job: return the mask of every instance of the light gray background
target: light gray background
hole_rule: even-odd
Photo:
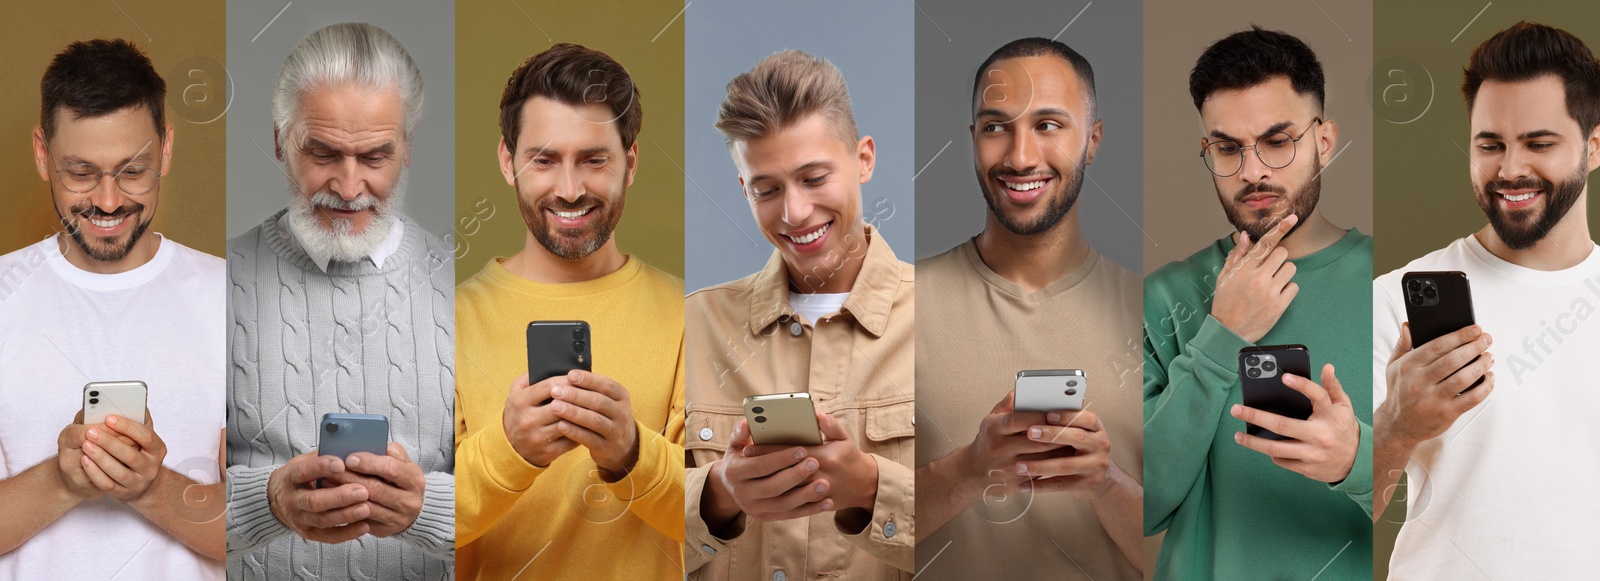
[[[289,2],[230,0],[227,7],[227,65],[234,88],[227,130],[227,236],[236,238],[288,205],[287,176],[273,154],[272,90],[285,57],[303,38],[324,25],[346,22],[367,22],[387,30],[405,47],[423,74],[424,105],[411,156],[411,174],[404,212],[427,230],[442,238],[451,232],[454,213],[454,3],[422,0],[342,0],[338,2]]]
[[[1105,129],[1095,162],[1089,166],[1079,195],[1080,223],[1091,245],[1099,252],[1133,272],[1142,272],[1142,85],[1142,15],[1139,2],[1090,2],[1086,0],[1024,0],[1004,2],[1001,11],[994,2],[978,3],[955,0],[924,0],[917,3],[923,12],[916,15],[916,132],[917,194],[923,210],[916,240],[916,258],[926,258],[958,245],[981,231],[988,212],[975,174],[972,141],[970,134],[972,82],[979,66],[994,50],[1015,39],[1030,37],[1056,38],[1086,57],[1095,72],[1098,113]],[[1001,14],[1026,14],[1027,18],[1000,17]]]
[[[848,86],[859,133],[875,138],[877,159],[872,181],[862,185],[862,218],[877,225],[901,261],[912,262],[914,235],[913,190],[913,5],[908,2],[864,2],[832,0],[802,2],[719,0],[698,0],[686,10],[685,148],[686,288],[692,290],[744,277],[762,268],[774,249],[761,235],[737,180],[737,173],[723,138],[713,125],[728,82],[770,54],[792,48],[829,60],[841,70]]]

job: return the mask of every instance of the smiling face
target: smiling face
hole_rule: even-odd
[[[1079,195],[1086,166],[1092,162],[1101,134],[1100,123],[1091,119],[1085,89],[1068,62],[1049,55],[998,60],[984,74],[975,103],[972,131],[976,175],[992,215],[1006,229],[1017,234],[1035,234],[1051,229],[1072,209]]]
[[[734,141],[730,149],[745,194],[763,236],[783,255],[792,280],[835,280],[831,273],[849,259],[860,259],[866,246],[861,215],[861,185],[871,180],[876,149],[870,136],[852,145],[842,140],[823,115],[812,114],[767,136],[749,140]],[[842,289],[800,289],[800,292],[847,292],[848,284]]]
[[[1287,77],[1279,76],[1247,88],[1217,90],[1208,97],[1199,111],[1206,135],[1200,141],[1201,149],[1215,141],[1230,141],[1246,148],[1237,152],[1244,162],[1240,170],[1228,177],[1211,176],[1221,204],[1235,229],[1249,234],[1252,239],[1260,239],[1279,221],[1292,213],[1300,218],[1294,228],[1307,224],[1307,218],[1315,211],[1320,195],[1320,174],[1327,155],[1331,155],[1337,134],[1333,121],[1313,122],[1320,114],[1312,96],[1298,94]],[[1253,145],[1260,147],[1286,146],[1293,148],[1293,160],[1282,168],[1272,168],[1262,161]],[[1280,132],[1300,139],[1298,143],[1277,143],[1272,136]]]
[[[40,176],[50,182],[54,208],[74,243],[92,260],[106,264],[122,262],[138,244],[154,217],[159,197],[160,182],[155,173],[165,174],[170,167],[171,127],[167,126],[165,136],[157,133],[148,110],[141,106],[126,108],[102,116],[77,119],[66,107],[56,110],[55,135],[45,144],[41,130],[35,130],[35,156]],[[119,173],[126,182],[148,182],[149,191],[133,196],[119,186],[113,175],[101,176],[87,192],[79,193],[67,188],[65,180],[93,180],[100,171]]]
[[[575,107],[544,97],[532,97],[523,104],[515,154],[509,151],[503,139],[500,145],[500,166],[507,183],[516,187],[519,208],[530,233],[551,253],[569,261],[585,258],[609,243],[624,209],[627,188],[631,185],[637,165],[637,143],[625,150],[616,123],[616,116],[605,104],[591,103]]]
[[[404,199],[409,152],[404,133],[404,103],[395,89],[341,85],[308,92],[301,98],[299,128],[276,134],[279,154],[290,174],[291,226],[307,245],[320,247],[336,260],[354,260],[371,253],[386,237]]]
[[[1521,82],[1485,81],[1480,88],[1470,118],[1472,136],[1471,175],[1475,197],[1497,235],[1512,249],[1530,249],[1548,234],[1586,192],[1587,176],[1593,166],[1590,155],[1600,148],[1600,136],[1584,134],[1567,109],[1563,84],[1558,76],[1548,75]]]

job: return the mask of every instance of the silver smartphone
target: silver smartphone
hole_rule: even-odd
[[[753,442],[759,445],[821,445],[822,439],[813,404],[809,394],[801,392],[750,396],[744,399],[743,406],[750,429]]]
[[[1055,370],[1025,370],[1017,373],[1014,385],[1014,410],[1019,411],[1040,412],[1063,411],[1077,411],[1082,409],[1087,385],[1085,373],[1078,369],[1057,369]]]
[[[90,382],[83,387],[83,425],[103,423],[108,416],[114,414],[141,423],[146,423],[147,393],[147,385],[141,381],[113,381],[109,382]]]

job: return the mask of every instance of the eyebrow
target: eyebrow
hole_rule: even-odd
[[[536,155],[550,155],[559,156],[560,152],[555,149],[539,146],[531,146],[523,150],[523,156],[528,157]],[[585,157],[612,152],[607,146],[595,146],[578,150],[577,157]]]
[[[1064,109],[1053,107],[1048,107],[1033,110],[1030,115],[1037,116],[1049,116],[1064,117],[1068,119],[1074,119],[1073,115]],[[974,118],[992,117],[1009,118],[1012,117],[999,109],[991,108],[985,108],[978,111]],[[1031,113],[1023,113],[1026,115]]]
[[[138,155],[125,158],[112,164],[112,167],[122,168],[123,166],[132,165],[136,163],[146,165],[153,163],[153,155],[149,152],[143,152]],[[89,165],[98,168],[98,165],[86,159],[73,155],[62,155],[61,161],[63,165]]]
[[[322,149],[342,152],[345,151],[312,137],[307,137],[304,144],[304,149]],[[357,155],[388,154],[393,154],[396,149],[395,143],[391,141],[379,146],[362,152],[358,152]]]
[[[790,172],[792,174],[802,173],[808,170],[816,168],[832,168],[832,163],[826,160],[817,160],[802,165]],[[773,175],[763,174],[752,177],[749,181],[753,183],[764,180],[775,179]]]
[[[1259,139],[1275,133],[1284,131],[1294,124],[1289,121],[1281,121],[1268,128],[1256,137]],[[1239,142],[1239,139],[1217,130],[1211,130],[1210,135],[1217,138],[1230,141]]]
[[[1553,136],[1560,137],[1559,133],[1555,131],[1546,129],[1539,129],[1520,134],[1517,140],[1523,140]],[[1481,139],[1502,140],[1501,136],[1498,133],[1489,131],[1482,131],[1475,135],[1475,138]]]

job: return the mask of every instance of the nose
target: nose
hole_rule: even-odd
[[[1260,183],[1270,178],[1273,170],[1262,161],[1257,150],[1252,149],[1239,152],[1243,162],[1238,177],[1249,183]]]
[[[343,156],[338,171],[334,179],[330,181],[327,189],[345,201],[352,201],[358,198],[363,192],[363,183],[362,170],[357,156]]]
[[[1014,132],[1010,145],[1010,149],[1004,159],[1004,163],[1007,168],[1020,173],[1025,173],[1036,167],[1040,161],[1037,149],[1037,141],[1029,130],[1019,130]]]
[[[784,198],[783,215],[782,219],[785,224],[792,226],[803,224],[812,212],[814,207],[808,196],[791,189],[783,193]]]
[[[91,203],[97,208],[106,213],[114,212],[122,206],[125,195],[120,189],[116,182],[115,176],[107,174],[101,177],[89,194]]]
[[[563,164],[563,168],[555,189],[555,196],[569,203],[574,202],[584,196],[586,192],[582,182],[578,177],[572,164]]]
[[[1499,169],[1499,178],[1506,181],[1513,181],[1527,177],[1529,173],[1528,156],[1521,155],[1517,147],[1507,144]]]

